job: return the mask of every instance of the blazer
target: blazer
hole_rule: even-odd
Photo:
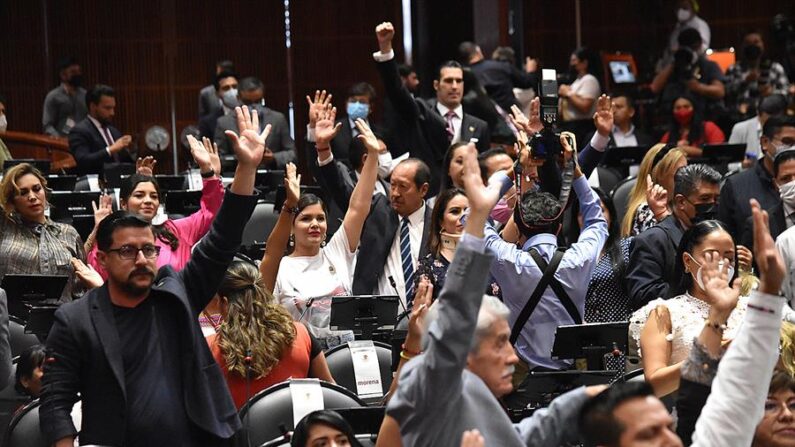
[[[198,115],[199,119],[222,108],[213,83],[202,88],[199,93],[198,102]]]
[[[216,127],[219,119],[224,116],[224,108],[218,108],[206,114],[200,118],[198,124],[199,132],[201,137],[206,137],[212,139],[214,138],[215,134]]]
[[[744,232],[746,220],[752,215],[749,200],[755,198],[763,209],[770,209],[781,201],[779,194],[771,175],[764,166],[764,160],[760,159],[750,168],[736,174],[727,177],[721,188],[717,214],[717,218],[724,223],[735,240],[740,240]]]
[[[770,233],[773,239],[776,240],[780,234],[787,230],[786,218],[784,211],[783,203],[779,202],[779,203],[766,210],[768,212]],[[753,251],[753,217],[749,216],[746,220],[743,230],[743,234],[739,241],[739,243]]]
[[[78,175],[95,174],[103,175],[104,170],[104,163],[112,163],[117,161],[107,153],[106,148],[108,146],[104,138],[90,119],[87,117],[73,127],[68,137],[70,151],[74,157],[77,165],[75,170]],[[127,150],[123,150],[118,153],[118,162],[131,163],[135,161]],[[112,125],[108,125],[108,130],[114,140],[115,141],[122,137],[122,133]]]
[[[354,295],[367,295],[372,294],[378,284],[378,280],[383,272],[396,234],[399,229],[400,218],[395,210],[391,206],[388,198],[381,194],[375,194],[372,199],[370,212],[365,221],[360,239],[360,253],[366,254],[366,262],[357,262],[354,271],[352,287]],[[355,184],[350,178],[346,183],[343,167],[336,163],[330,163],[319,168],[321,183],[327,190],[332,201],[336,203],[341,210],[346,210]],[[421,241],[419,258],[422,259],[427,254],[432,208],[426,205],[424,220],[425,224]],[[359,259],[365,261],[364,256]]]
[[[267,107],[263,107],[259,113],[260,121],[260,125],[263,129],[268,124],[272,125],[271,131],[266,141],[266,147],[274,153],[274,161],[271,167],[282,169],[290,162],[295,162],[297,155],[295,144],[289,132],[289,126],[284,115]],[[232,114],[228,114],[220,117],[217,122],[214,133],[214,140],[222,154],[233,154],[230,140],[225,134],[225,130],[231,130],[238,133],[236,117]]]
[[[389,129],[393,132],[405,134],[410,147],[389,148],[395,157],[407,152],[413,157],[423,160],[431,169],[430,197],[438,194],[442,175],[441,171],[444,155],[450,144],[447,136],[445,120],[437,110],[435,99],[425,100],[413,97],[401,81],[396,62],[394,58],[376,64],[388,98],[398,114],[404,127],[400,129]],[[461,141],[467,141],[474,137],[478,139],[477,147],[479,152],[487,150],[490,145],[490,135],[487,123],[464,112],[461,129]]]
[[[0,287],[0,391],[11,384],[10,376],[12,369],[12,355],[10,343],[9,315],[7,303],[7,296],[4,290]]]
[[[633,312],[653,300],[659,298],[668,298],[671,283],[679,279],[674,277],[677,250],[684,232],[675,215],[670,215],[657,225],[641,233],[633,239],[630,248],[630,258],[627,271],[627,282],[629,293],[629,301]]]
[[[77,434],[70,415],[73,404],[80,398],[82,402],[82,423],[80,438],[82,444],[123,445],[126,428],[126,408],[127,396],[120,338],[116,328],[108,289],[106,285],[88,293],[84,298],[61,306],[55,313],[55,321],[47,340],[48,355],[53,359],[46,361],[40,412],[41,429],[49,442]],[[188,264],[179,273],[169,266],[159,269],[148,299],[158,300],[154,305],[168,306],[176,316],[174,323],[179,327],[181,356],[170,365],[181,370],[182,394],[188,418],[196,426],[220,438],[229,438],[242,427],[222,373],[210,351],[198,323],[198,316],[214,295],[240,244],[243,230],[257,202],[257,195],[241,196],[228,192],[209,232],[197,245]]]

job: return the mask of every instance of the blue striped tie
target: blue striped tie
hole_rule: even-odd
[[[409,220],[405,216],[402,220],[400,234],[400,245],[402,265],[405,281],[406,301],[410,309],[413,300],[414,271],[411,251],[409,229]]]

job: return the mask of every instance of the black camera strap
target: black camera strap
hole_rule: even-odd
[[[550,263],[547,263],[539,253],[535,249],[531,249],[529,253],[538,266],[543,272],[542,277],[519,315],[512,328],[510,339],[511,343],[515,344],[522,330],[537,306],[543,294],[549,286],[551,287],[554,293],[576,324],[582,324],[582,319],[575,305],[566,292],[563,286],[558,279],[554,276],[566,250],[559,248],[554,254]]]

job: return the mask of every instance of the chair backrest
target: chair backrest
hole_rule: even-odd
[[[3,439],[7,428],[17,409],[29,401],[29,396],[18,393],[14,385],[16,372],[16,358],[12,365],[8,386],[0,391],[0,439]]]
[[[11,353],[12,357],[19,356],[21,352],[27,348],[41,343],[37,337],[32,334],[28,334],[24,332],[24,325],[12,316],[9,320],[9,340],[11,348]]]
[[[270,387],[260,392],[250,399],[241,409],[239,415],[244,427],[239,435],[244,439],[248,436],[251,445],[259,445],[282,436],[281,425],[291,432],[296,422],[293,418],[293,402],[289,380]],[[323,396],[324,409],[363,407],[367,405],[354,394],[341,386],[319,381]]]
[[[325,353],[327,363],[332,376],[337,384],[354,393],[358,394],[354,369],[354,362],[348,343],[334,347]],[[373,341],[377,356],[381,379],[382,389],[382,393],[386,394],[391,385],[392,379],[391,367],[392,363],[392,354],[391,347],[385,343]],[[364,402],[379,401],[381,397],[363,398]]]
[[[608,193],[614,189],[624,178],[618,171],[614,169],[609,167],[599,166],[597,169],[599,184],[600,188],[606,193]]]
[[[274,212],[274,204],[261,202],[256,205],[255,209],[244,230],[242,238],[242,245],[251,245],[257,242],[265,242],[268,236],[274,227],[278,219],[279,215]]]
[[[618,223],[622,221],[627,211],[627,208],[631,192],[637,181],[636,175],[620,181],[611,192],[610,195],[613,201],[616,210]]]
[[[40,404],[39,400],[35,400],[24,407],[14,416],[8,426],[4,439],[3,445],[6,447],[47,447],[50,445],[45,439],[39,427],[39,408]]]

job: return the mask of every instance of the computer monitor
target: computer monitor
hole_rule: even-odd
[[[255,187],[262,192],[274,191],[281,185],[283,185],[283,181],[285,177],[285,170],[269,170],[261,169],[257,171],[255,181]]]
[[[71,223],[72,217],[76,215],[93,215],[93,210],[92,203],[99,203],[100,192],[92,191],[74,191],[70,192],[54,191],[50,195],[49,199],[50,205],[50,218],[55,221]]]
[[[609,66],[610,70],[614,83],[618,84],[635,83],[636,79],[635,74],[631,71],[631,67],[629,61],[610,61]]]
[[[175,191],[186,190],[187,187],[186,182],[186,176],[180,175],[154,175],[162,192]]]
[[[46,175],[47,187],[54,191],[74,191],[76,185],[77,179],[76,175]]]
[[[92,231],[95,223],[93,214],[80,214],[72,216],[71,225],[76,229],[81,238],[85,241]]]
[[[186,216],[192,214],[200,209],[200,204],[202,191],[167,191],[165,194],[165,209],[168,214],[176,214]]]
[[[372,332],[379,327],[394,326],[396,322],[399,297],[395,295],[362,295],[360,296],[338,296],[332,298],[330,321],[330,325],[340,330],[353,330],[357,339],[372,339]]]
[[[594,323],[560,326],[556,329],[555,340],[551,354],[552,358],[561,359],[586,359],[589,370],[604,370],[603,358],[605,354],[615,352],[622,354],[627,353],[628,335],[628,322]]]
[[[14,274],[6,274],[0,285],[7,293],[9,314],[26,321],[28,317],[29,311],[32,306],[39,305],[46,301],[55,301],[59,300],[69,278],[65,275]]]
[[[23,163],[27,163],[33,165],[37,169],[43,174],[45,175],[50,172],[50,168],[51,164],[50,160],[44,159],[12,159],[10,160],[5,160],[3,164],[3,171],[6,171],[12,167]]]
[[[128,177],[132,175],[136,172],[135,164],[129,163],[104,163],[104,172],[105,186],[108,188],[120,188],[121,186],[122,177]]]

